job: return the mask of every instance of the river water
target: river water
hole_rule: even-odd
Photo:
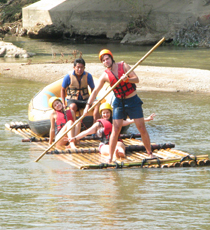
[[[210,229],[210,220],[209,203],[210,197],[210,167],[190,168],[136,169],[110,170],[90,170],[84,171],[74,168],[50,155],[45,155],[37,164],[33,161],[44,151],[35,149],[33,143],[21,143],[22,137],[4,129],[4,124],[14,121],[20,121],[27,122],[27,108],[29,100],[45,85],[30,81],[4,78],[0,76],[0,106],[1,110],[0,117],[0,146],[1,150],[0,159],[1,164],[0,171],[0,229],[47,229],[51,230],[66,229],[194,229]],[[194,154],[210,154],[210,121],[210,95],[189,93],[141,92],[139,94],[144,103],[143,107],[145,117],[154,112],[156,113],[155,120],[146,124],[152,142],[161,143],[171,142],[175,144],[177,149]],[[137,133],[136,127],[131,126],[127,132]],[[40,54],[40,61],[46,61],[46,57]],[[119,56],[125,56],[129,54],[119,51]],[[162,57],[168,53],[161,49]],[[129,50],[136,50],[133,46]],[[95,59],[97,54],[91,55]],[[95,53],[91,49],[89,53]],[[176,50],[177,55],[178,57],[179,50]],[[95,49],[100,46],[96,44]],[[190,53],[191,49],[185,51]],[[131,54],[130,59],[134,58]]]
[[[28,38],[18,37],[5,37],[4,42],[11,42],[20,47],[27,50],[29,52],[36,53],[36,56],[31,58],[32,63],[55,62],[61,62],[59,61],[67,62],[71,62],[74,58],[72,52],[76,50],[82,53],[82,57],[84,58],[86,62],[99,63],[98,54],[101,49],[108,48],[113,52],[115,60],[118,61],[124,60],[126,62],[132,65],[134,64],[148,52],[151,46],[138,46],[118,44],[102,43],[79,43],[67,41],[47,41],[39,39],[40,40],[29,40]],[[172,67],[183,67],[205,69],[210,69],[210,54],[209,49],[199,48],[189,48],[166,46],[161,46],[154,51],[141,65]],[[0,59],[0,63],[3,62],[26,62],[29,60],[19,59],[14,59],[9,58],[5,59]],[[79,54],[76,56],[79,57]]]

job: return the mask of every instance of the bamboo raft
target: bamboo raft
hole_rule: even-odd
[[[147,168],[159,168],[182,167],[187,167],[210,166],[210,161],[207,155],[199,155],[195,156],[185,152],[173,149],[175,145],[170,143],[160,144],[152,144],[153,155],[157,158],[149,158],[145,151],[142,141],[139,139],[141,135],[129,134],[122,134],[121,137],[126,147],[126,158],[121,159],[117,159],[110,164],[106,163],[106,158],[100,154],[98,150],[99,142],[97,138],[92,137],[88,137],[81,139],[77,149],[64,149],[66,148],[58,149],[53,147],[47,154],[53,154],[59,159],[77,168],[82,169],[128,168],[134,167]],[[40,149],[46,150],[49,146],[48,142],[48,138],[38,136],[30,129],[29,125],[21,122],[13,122],[9,124],[5,124],[6,129],[11,131],[23,137],[22,142],[31,142],[34,144]]]

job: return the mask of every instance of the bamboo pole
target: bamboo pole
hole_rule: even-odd
[[[37,137],[39,138],[33,137],[30,138],[22,139],[22,142],[42,142],[49,141],[49,138]],[[141,136],[141,134],[120,134],[119,137],[120,139],[133,138],[140,138]],[[80,139],[81,141],[84,140],[98,140],[102,139],[99,137],[88,136],[84,137]]]
[[[184,161],[180,163],[182,164],[179,166],[184,167],[190,167],[189,162],[188,161]]]
[[[86,116],[84,115],[82,115],[79,119],[75,121],[73,125],[65,132],[64,131],[63,135],[51,145],[34,161],[37,162],[54,146],[55,146],[58,141],[62,138],[74,127]],[[132,68],[125,73],[125,75],[129,75],[134,69],[154,51],[157,47],[161,45],[161,43],[165,40],[164,36],[158,43],[143,56]],[[122,78],[120,78],[110,89],[103,97],[94,104],[92,106],[88,111],[88,112],[92,111],[94,107],[100,103],[112,90],[116,88],[116,87],[122,80]]]
[[[210,160],[209,159],[205,159],[204,161],[205,165],[209,166],[210,164]]]
[[[205,165],[205,161],[203,160],[198,160],[197,163],[198,166],[204,166]]]
[[[77,153],[94,153],[99,152],[99,148],[77,148],[75,149],[70,149],[58,150],[54,150],[47,153],[52,154],[63,154],[68,153],[66,154]],[[145,151],[145,147],[142,145],[129,145],[131,146],[127,146],[126,149],[127,152],[140,151],[142,152]],[[167,144],[155,144],[151,145],[151,146],[153,150],[156,149],[166,148],[170,147],[171,148],[175,146],[176,145],[169,143],[165,143]],[[144,153],[138,153],[138,152],[131,155],[134,156],[136,154],[146,157],[147,155]],[[138,156],[135,157],[138,158]]]
[[[40,138],[32,137],[30,138],[28,138],[22,139],[22,142],[48,142],[49,140],[49,138],[45,138],[39,137]]]
[[[163,164],[176,163],[176,162],[180,163],[181,158],[174,158],[172,159],[159,159],[159,161],[161,165]],[[138,162],[124,162],[123,168],[124,167],[141,167],[142,163],[142,161]],[[84,165],[79,169],[97,169],[102,167],[100,163],[99,165]],[[147,162],[144,163],[144,165],[147,165],[158,164],[158,161],[155,159],[151,159],[147,158]],[[194,157],[194,159],[202,160],[208,159],[208,155],[201,155]],[[103,164],[103,168],[112,168],[116,167],[116,164],[112,163],[110,164]],[[184,161],[179,165],[183,167],[188,167],[190,166],[188,162],[189,161]]]
[[[80,153],[95,153],[99,152],[99,148],[79,148],[78,149],[74,149],[58,150],[54,150],[47,153],[49,154],[65,154]]]
[[[189,163],[190,167],[196,167],[197,164],[195,160],[190,160]]]
[[[180,167],[180,162],[174,162],[173,165],[173,167]]]
[[[175,147],[175,145],[171,143],[167,143],[163,144],[152,144],[151,146],[152,150],[158,149],[162,149],[173,148]],[[131,145],[127,147],[126,146],[126,151],[144,151],[146,150],[144,146],[145,145]]]

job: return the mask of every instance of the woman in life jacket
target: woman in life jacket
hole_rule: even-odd
[[[100,105],[99,112],[101,115],[101,119],[98,119],[96,123],[95,123],[88,129],[82,132],[74,137],[69,139],[70,143],[74,142],[88,135],[95,134],[102,139],[99,145],[99,152],[103,155],[107,157],[109,157],[109,137],[112,131],[112,108],[110,104],[108,103],[104,103]],[[114,154],[114,158],[124,158],[125,156],[125,146],[122,141],[122,140],[119,139],[116,146]],[[128,119],[123,121],[123,126],[125,126],[129,125],[134,122],[134,120]],[[145,118],[145,121],[149,121],[154,119],[155,114],[151,114],[148,118]]]
[[[69,109],[70,110],[65,110],[63,104],[59,98],[57,97],[51,97],[49,100],[49,106],[54,109],[50,117],[51,125],[49,135],[49,144],[52,144],[55,137],[55,141],[59,139],[60,139],[57,143],[56,142],[56,147],[63,146],[64,146],[68,144],[70,145],[68,147],[72,148],[76,148],[75,143],[71,142],[70,144],[68,138],[72,138],[74,136],[78,133],[79,133],[81,124],[79,124],[75,127],[74,127],[62,138],[60,138],[66,130],[70,128],[73,124],[76,119],[76,117],[74,111]]]

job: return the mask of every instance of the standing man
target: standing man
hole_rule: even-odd
[[[137,95],[135,82],[136,83],[140,82],[139,81],[138,77],[133,70],[128,76],[124,74],[132,67],[124,62],[115,63],[113,58],[113,54],[108,49],[103,49],[99,54],[99,58],[100,60],[106,68],[105,72],[100,76],[97,87],[92,92],[84,110],[84,116],[87,112],[98,93],[103,86],[106,81],[112,86],[121,78],[123,79],[119,85],[113,90],[116,97],[113,103],[113,121],[112,132],[110,137],[109,148],[109,154],[110,154],[108,162],[111,163],[112,161],[114,152],[123,123],[123,119],[124,119],[128,116],[133,119],[136,126],[141,134],[141,137],[144,144],[147,152],[150,157],[154,157],[152,153],[151,148],[150,139],[147,131],[145,126],[142,107],[143,102],[141,100]]]
[[[75,112],[81,109],[85,108],[87,101],[89,97],[88,86],[91,88],[91,92],[93,91],[95,87],[93,79],[91,74],[87,72],[83,71],[85,70],[85,62],[83,58],[76,58],[74,62],[74,70],[71,74],[67,74],[64,78],[62,84],[61,93],[61,97],[64,108],[66,108],[65,97],[67,98],[67,104],[71,110]],[[94,123],[98,120],[100,116],[99,111],[99,106],[101,105],[97,105],[94,109],[93,115]]]

